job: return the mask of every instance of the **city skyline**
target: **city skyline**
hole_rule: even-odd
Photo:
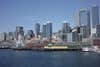
[[[4,0],[0,0],[0,32],[5,32],[14,31],[16,26],[23,26],[25,31],[30,29],[34,30],[34,27],[35,23],[40,23],[42,27],[43,23],[44,23],[49,20],[50,21],[52,21],[53,25],[53,32],[55,32],[59,30],[62,26],[61,27],[62,22],[66,20],[70,25],[72,27],[74,27],[76,25],[75,16],[73,15],[77,14],[75,13],[81,9],[87,8],[91,9],[92,6],[95,5],[99,6],[99,16],[100,14],[100,6],[99,4],[100,0],[94,0],[90,2],[88,1],[90,0],[80,0],[82,1],[78,0],[73,1],[71,0],[60,0],[62,1],[54,0],[42,0],[44,1],[36,0],[29,0],[31,1],[26,0],[22,1],[18,0],[12,1],[14,0],[8,0],[10,1]]]

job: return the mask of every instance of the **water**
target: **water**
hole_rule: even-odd
[[[96,53],[89,52],[73,51],[50,51],[52,52],[48,51],[44,52],[45,51],[16,51],[8,49],[9,50],[5,49],[7,50],[3,49],[0,49],[0,67],[100,67],[100,54]]]

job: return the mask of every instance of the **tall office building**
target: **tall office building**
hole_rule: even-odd
[[[91,11],[92,13],[92,28],[96,28],[94,27],[99,24],[99,7],[97,6],[93,6]]]
[[[79,20],[80,26],[90,26],[90,11],[87,9],[82,9],[81,11],[80,9],[79,16]]]
[[[44,23],[42,29],[42,37],[46,37],[46,23]]]
[[[81,27],[74,27],[72,30],[72,40],[73,42],[77,42],[81,41],[80,28]]]
[[[18,41],[18,37],[19,35],[24,36],[24,31],[22,26],[17,26],[15,32],[15,37]]]
[[[34,37],[34,34],[33,30],[29,30],[28,29],[27,34],[30,38]]]
[[[35,36],[33,30],[27,30],[27,34],[25,35],[25,39],[31,40],[29,39],[31,39]]]
[[[37,38],[40,34],[40,25],[41,24],[37,23],[35,25],[35,35]]]
[[[91,32],[91,28],[90,19],[90,11],[87,9],[83,9],[79,11],[79,22],[80,26],[79,24],[80,28],[80,33],[82,34],[82,38],[86,38],[90,36]]]
[[[52,38],[52,25],[51,21],[47,21],[46,26],[46,37],[50,39]]]
[[[7,40],[14,40],[14,32],[9,32],[7,35]]]
[[[71,29],[69,23],[66,22],[68,21],[63,21],[62,32],[65,33],[70,33],[71,31]]]
[[[96,25],[96,37],[99,37],[100,39],[100,25]]]
[[[67,33],[70,33],[71,31],[71,29],[69,25],[66,21],[63,21],[62,32],[62,39],[63,41],[67,41]]]

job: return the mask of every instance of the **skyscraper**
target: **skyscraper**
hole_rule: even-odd
[[[46,37],[46,23],[44,23],[42,29],[42,37]]]
[[[68,21],[63,21],[62,32],[62,39],[63,41],[67,41],[67,33],[70,33],[71,31],[71,29],[68,23],[66,22]]]
[[[51,39],[52,35],[52,25],[51,21],[47,21],[46,26],[46,37],[50,39]]]
[[[97,25],[99,24],[99,7],[97,6],[93,6],[91,11],[92,13],[92,28],[93,28]]]
[[[28,30],[27,32],[27,36],[28,34],[31,39],[34,35],[33,30]]]
[[[80,26],[90,26],[90,11],[87,9],[82,9],[81,11],[80,9],[79,16],[79,20]]]
[[[22,26],[17,26],[15,32],[15,37],[17,40],[19,35],[24,36],[24,31]]]
[[[62,29],[63,33],[70,33],[71,31],[71,27],[70,29],[69,23],[66,22],[68,21],[63,21],[63,24]]]
[[[72,40],[73,42],[77,42],[81,41],[81,36],[79,35],[80,33],[80,27],[76,27],[72,28]]]
[[[7,35],[7,39],[10,40],[14,40],[14,32],[9,32]]]
[[[40,25],[41,24],[37,23],[35,25],[35,35],[37,38],[39,34],[40,36]]]
[[[82,38],[86,38],[90,36],[91,32],[91,28],[90,19],[90,11],[87,9],[83,9],[79,11],[79,18],[80,30],[81,35],[82,33]]]

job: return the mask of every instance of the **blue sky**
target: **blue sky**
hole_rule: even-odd
[[[34,29],[34,24],[37,22],[41,24],[42,27],[42,24],[49,20],[50,21],[52,21],[53,25],[53,30],[54,32],[59,30],[60,28],[61,30],[62,22],[66,20],[72,27],[74,27],[76,23],[74,14],[81,9],[87,8],[91,8],[94,4],[98,5],[100,9],[100,7],[99,2],[100,4],[100,0],[0,0],[0,32],[5,32],[14,31],[16,26],[18,26],[19,25],[24,27],[25,31],[31,29],[35,30]]]

